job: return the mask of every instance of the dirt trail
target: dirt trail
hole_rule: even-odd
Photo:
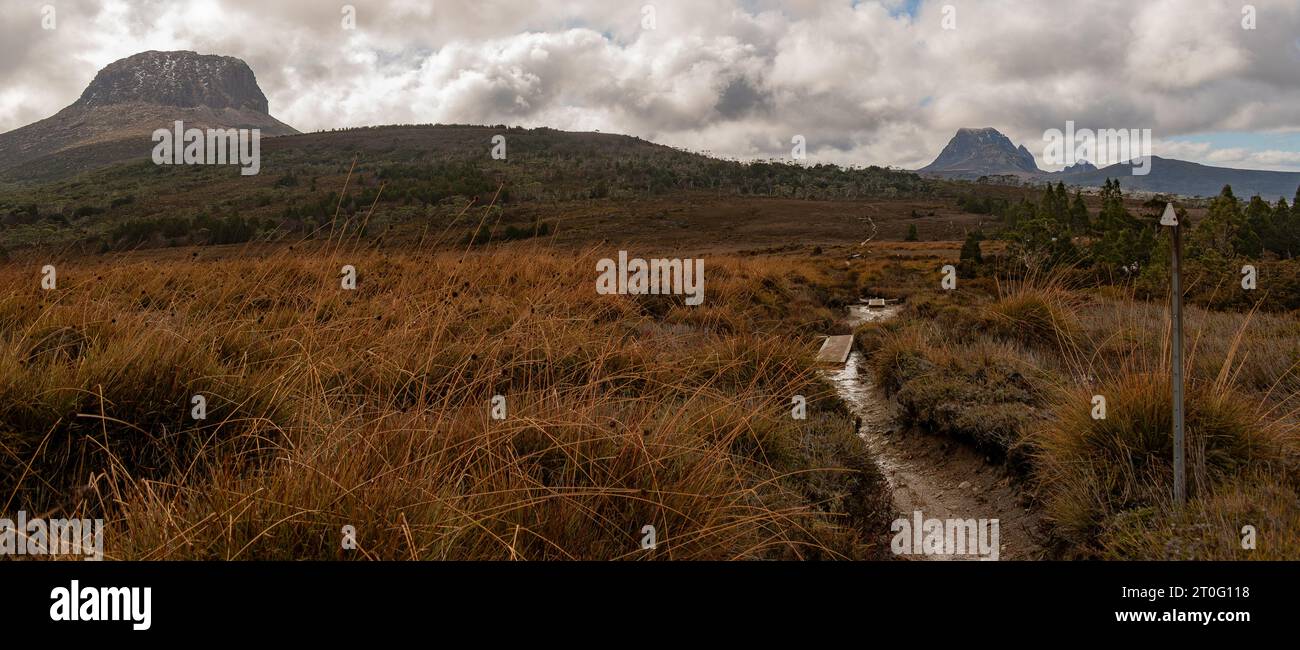
[[[859,434],[865,441],[893,490],[893,501],[900,515],[911,519],[913,512],[920,510],[924,518],[999,519],[1000,559],[1040,559],[1043,553],[1040,541],[1038,516],[1026,507],[1025,499],[1001,464],[991,463],[971,446],[950,438],[917,432],[906,432],[896,427],[892,403],[877,393],[869,373],[858,371],[866,359],[855,349],[843,368],[826,371],[841,396],[860,419]],[[853,306],[846,322],[851,326],[892,317],[897,311],[894,307],[868,309],[864,306]],[[939,560],[975,559],[971,556],[913,555],[904,557]]]

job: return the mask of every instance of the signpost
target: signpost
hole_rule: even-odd
[[[1182,328],[1181,249],[1181,226],[1172,203],[1168,203],[1160,221],[1160,225],[1172,227],[1171,286],[1171,315],[1172,331],[1171,338],[1173,418],[1174,490],[1174,498],[1176,505],[1180,508],[1184,506],[1186,501],[1186,484],[1182,347],[1183,343]]]

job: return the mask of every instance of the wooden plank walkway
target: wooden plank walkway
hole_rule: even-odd
[[[853,337],[850,335],[837,335],[835,336],[828,336],[818,353],[817,360],[818,363],[836,364],[843,364],[847,361],[852,347]]]

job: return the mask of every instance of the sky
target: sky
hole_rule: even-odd
[[[674,146],[733,158],[789,158],[795,135],[806,141],[807,162],[918,168],[932,161],[959,127],[994,127],[1034,154],[1043,169],[1061,168],[1044,157],[1049,129],[1150,129],[1155,155],[1221,166],[1300,171],[1300,3],[1295,0],[896,0],[532,0],[351,0],[0,0],[0,133],[39,120],[74,102],[99,69],[115,60],[146,50],[186,50],[239,57],[252,67],[276,117],[303,131],[376,124],[441,123],[503,124],[623,133]]]

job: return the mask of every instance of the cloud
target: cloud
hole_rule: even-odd
[[[1293,171],[1300,171],[1300,151],[1290,151],[1275,149],[1252,149],[1244,147],[1216,147],[1206,142],[1167,141],[1156,143],[1156,148],[1166,157],[1193,161],[1213,166],[1249,169]]]
[[[1256,165],[1294,166],[1293,152],[1193,150],[1167,138],[1213,131],[1262,131],[1300,128],[1300,6],[1289,0],[1256,0],[1257,29],[1243,30],[1239,5],[1191,0],[1094,0],[1090,2],[1029,0],[859,1],[694,0],[511,2],[500,0],[353,0],[357,30],[343,30],[344,4],[305,0],[61,0],[46,2],[8,0],[0,30],[0,132],[46,117],[74,101],[98,69],[112,61],[146,49],[186,49],[242,57],[253,68],[276,116],[303,130],[383,123],[500,123],[628,133],[675,146],[739,157],[788,156],[793,135],[805,136],[811,161],[918,167],[930,162],[959,126],[994,126],[1039,155],[1044,131],[1074,121],[1081,128],[1151,128],[1157,140],[1156,154],[1218,164],[1220,158]],[[41,30],[41,8],[48,3],[57,9],[58,29]],[[654,29],[646,29],[646,6],[653,8]],[[945,14],[955,17],[956,29],[944,29]]]

